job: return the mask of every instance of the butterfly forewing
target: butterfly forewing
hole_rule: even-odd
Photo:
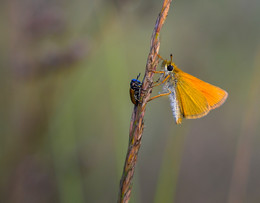
[[[210,109],[213,109],[218,107],[224,103],[228,95],[227,92],[218,87],[215,86],[201,80],[191,75],[181,71],[180,76],[186,83],[199,91],[203,94],[207,101],[210,107]]]

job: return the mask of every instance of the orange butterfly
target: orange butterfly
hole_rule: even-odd
[[[222,105],[225,101],[228,96],[228,93],[220,88],[205,82],[189,74],[184,72],[178,68],[172,61],[172,54],[170,61],[165,60],[159,55],[158,55],[163,61],[162,65],[165,69],[162,71],[154,71],[154,73],[161,73],[158,84],[153,85],[155,86],[163,84],[163,89],[164,93],[156,96],[150,99],[149,101],[161,96],[169,95],[171,107],[176,124],[180,124],[182,122],[182,118],[193,119],[199,118],[204,116],[208,114],[210,110],[214,109]]]

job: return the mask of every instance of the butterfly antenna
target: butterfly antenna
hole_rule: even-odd
[[[172,59],[173,55],[171,54],[170,53],[171,63],[172,65]]]
[[[141,73],[140,72],[137,76],[137,80],[139,78]]]

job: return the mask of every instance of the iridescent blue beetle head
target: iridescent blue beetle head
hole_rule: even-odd
[[[130,88],[135,90],[140,89],[141,85],[142,85],[141,81],[138,80],[138,79],[140,75],[140,72],[136,79],[132,79],[130,83]]]

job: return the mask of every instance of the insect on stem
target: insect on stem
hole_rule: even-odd
[[[144,123],[143,121],[145,113],[146,107],[145,109],[146,104],[150,97],[152,89],[150,83],[153,79],[154,74],[151,70],[155,71],[158,63],[158,58],[156,57],[159,51],[160,44],[159,40],[159,36],[162,26],[166,19],[172,0],[164,0],[163,5],[155,24],[152,35],[151,40],[150,47],[150,51],[147,60],[144,79],[143,80],[141,89],[145,91],[145,93],[141,92],[140,96],[142,100],[139,102],[133,97],[133,101],[139,103],[134,108],[130,124],[129,139],[129,143],[122,175],[121,177],[119,194],[118,195],[118,202],[125,203],[129,202],[132,188],[132,183],[139,150],[141,143],[142,136]],[[135,89],[132,89],[132,95],[135,95]]]

